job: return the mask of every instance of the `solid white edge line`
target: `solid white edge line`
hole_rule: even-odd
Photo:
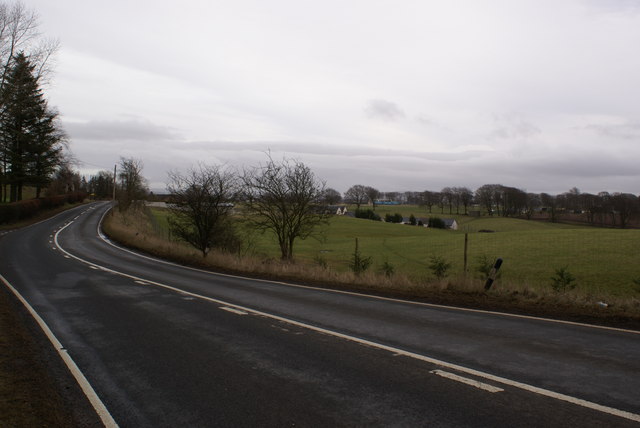
[[[90,402],[105,427],[110,428],[114,428],[119,427],[102,401],[75,362],[45,322],[27,301],[9,282],[9,281],[0,274],[0,279],[13,293],[21,302],[38,324],[49,340],[81,388],[83,392]]]
[[[444,361],[390,346],[308,324],[221,300],[180,289],[172,286],[100,266],[104,271],[135,280],[146,281],[153,285],[182,294],[190,295],[194,297],[221,305],[234,308],[252,314],[272,319],[357,343],[379,349],[388,351],[399,356],[404,356],[481,378],[513,387],[540,395],[566,402],[600,412],[635,421],[640,422],[640,415],[606,406],[523,383]],[[83,259],[68,252],[58,244],[58,235],[68,226],[64,226],[56,233],[55,242],[60,251],[85,264],[92,266],[99,266],[94,263]]]
[[[442,377],[475,387],[476,388],[487,391],[491,393],[495,393],[504,391],[504,389],[474,380],[441,370],[433,370],[429,373],[432,373]]]
[[[104,218],[112,208],[109,208],[101,217],[97,227],[97,235],[102,241],[119,250],[144,259],[197,272],[205,273],[210,275],[238,279],[249,280],[259,282],[282,285],[290,287],[314,290],[340,294],[350,295],[406,304],[465,312],[496,315],[512,318],[533,320],[538,321],[604,330],[636,334],[640,334],[640,330],[633,330],[562,320],[525,315],[477,309],[466,308],[392,298],[342,290],[309,286],[279,281],[269,280],[222,273],[209,271],[175,263],[165,260],[141,254],[118,245],[114,243],[102,232],[101,227]]]

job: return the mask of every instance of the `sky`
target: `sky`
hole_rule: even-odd
[[[437,191],[447,186],[465,186],[473,190],[484,184],[502,184],[533,192],[562,193],[575,186],[584,192],[640,192],[640,2],[633,0],[462,0],[458,1],[304,0],[185,0],[180,2],[159,0],[22,0],[25,5],[39,12],[43,35],[61,41],[52,82],[45,90],[50,103],[58,109],[83,175],[112,169],[121,157],[141,159],[152,191],[165,191],[168,170],[183,171],[202,162],[241,169],[264,163],[269,152],[274,159],[295,158],[307,164],[326,185],[344,193],[353,184],[372,186],[382,191]]]

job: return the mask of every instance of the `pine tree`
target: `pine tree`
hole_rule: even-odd
[[[39,197],[41,189],[47,185],[53,172],[62,160],[62,150],[66,140],[64,134],[57,125],[57,113],[49,109],[35,73],[35,67],[23,53],[18,53],[0,95],[2,108],[0,112],[0,148],[2,152],[2,159],[5,164],[5,181],[10,185],[10,202],[22,200],[22,189],[26,184],[36,187],[36,196]]]

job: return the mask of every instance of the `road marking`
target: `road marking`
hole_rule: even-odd
[[[222,306],[218,308],[238,315],[248,315],[248,312],[243,311],[238,309],[233,308],[224,306]]]
[[[60,246],[58,240],[59,234],[71,224],[70,222],[58,230],[54,240],[56,245],[62,252],[79,261],[90,266],[99,266],[102,270],[135,280],[147,281],[153,285],[179,293],[188,295],[252,314],[269,318],[287,323],[314,331],[390,352],[399,356],[404,356],[495,382],[521,389],[530,392],[626,419],[640,422],[640,415],[630,412],[610,407],[505,378],[419,354],[353,336],[282,317],[184,290],[165,284],[142,278],[95,264],[70,253]],[[473,312],[486,313],[553,322],[640,334],[640,332],[564,321],[500,313],[488,311],[459,308],[373,296],[337,290],[328,290],[338,293],[355,295],[426,306]],[[107,242],[109,244],[120,250],[151,260],[173,266],[184,267],[173,263],[141,255]],[[300,286],[280,282],[264,280],[257,280],[263,282],[281,284],[297,287],[328,291],[315,287]],[[213,273],[214,275],[245,279],[247,278],[232,275]],[[105,239],[98,224],[98,236]],[[212,273],[207,271],[186,267],[191,270]],[[100,222],[104,218],[108,211],[104,212]]]
[[[139,280],[135,280],[134,282],[141,285],[149,285],[149,283],[144,281]]]
[[[467,378],[444,371],[440,370],[434,370],[430,372],[439,376],[452,380],[465,384],[470,385],[479,389],[494,393],[501,392],[505,389],[500,388],[484,383],[471,379]]]
[[[411,358],[494,382],[521,389],[530,392],[594,410],[634,421],[640,422],[640,414],[636,414],[626,411],[606,406],[509,379],[498,376],[412,352],[331,330],[261,311],[191,292],[158,282],[146,279],[100,266],[103,270],[134,280],[146,281],[153,285],[182,294],[189,295],[207,301],[213,302],[228,308],[272,319],[350,341],[375,348],[388,351],[394,354]],[[91,266],[99,266],[70,253],[59,245],[58,236],[67,226],[59,230],[55,237],[55,242],[59,249],[73,258]]]
[[[110,428],[118,428],[117,424],[95,391],[70,355],[45,322],[19,292],[0,274],[0,279],[13,293],[18,298],[38,324],[43,331],[66,365],[97,413],[105,427]]]
[[[613,331],[635,334],[640,334],[640,330],[632,330],[621,328],[613,327],[540,317],[487,310],[466,308],[392,298],[355,292],[310,286],[271,280],[246,277],[235,275],[209,271],[179,264],[157,258],[144,255],[120,246],[114,243],[102,232],[101,227],[104,217],[108,214],[109,210],[103,213],[97,227],[97,236],[106,243],[122,252],[126,252],[135,256],[155,262],[193,271],[200,272],[215,276],[247,280],[265,283],[282,285],[290,287],[320,291],[331,293],[342,294],[413,305],[463,312],[497,315],[511,318],[532,320],[551,323],[569,325],[594,329]]]

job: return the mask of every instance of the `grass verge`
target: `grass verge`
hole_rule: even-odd
[[[640,330],[640,298],[596,294],[579,290],[571,290],[561,293],[555,292],[549,287],[544,287],[534,284],[501,282],[500,286],[485,293],[483,286],[484,281],[459,274],[445,279],[418,278],[398,273],[388,276],[383,272],[373,269],[358,275],[351,272],[335,270],[321,263],[300,260],[293,263],[284,263],[271,257],[261,257],[254,254],[231,254],[212,251],[205,257],[185,244],[168,239],[154,227],[155,218],[147,211],[107,216],[103,226],[106,234],[122,245],[165,259],[186,265],[219,272],[238,274],[256,278],[289,281],[301,284],[394,297],[438,304],[454,305],[463,307],[507,312],[629,328]],[[606,308],[598,304],[604,298],[608,299]]]

